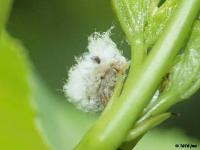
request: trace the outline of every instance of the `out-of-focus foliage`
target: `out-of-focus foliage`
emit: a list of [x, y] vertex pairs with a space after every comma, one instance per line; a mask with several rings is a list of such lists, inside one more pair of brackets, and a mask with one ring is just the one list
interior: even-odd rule
[[33, 89], [34, 93], [34, 103], [37, 109], [38, 115], [37, 120], [37, 124], [43, 136], [49, 144], [54, 150], [69, 150], [73, 149], [76, 144], [78, 144], [79, 141], [84, 134], [89, 128], [91, 126], [98, 116], [98, 114], [94, 114], [84, 113], [78, 110], [72, 105], [65, 101], [61, 98], [54, 95], [44, 86], [43, 81], [36, 79], [35, 82], [36, 83]]
[[5, 33], [0, 34], [0, 119], [1, 117], [0, 126], [0, 149], [5, 150], [47, 150], [47, 145], [43, 141], [41, 137], [38, 133], [34, 124], [34, 119], [35, 115], [32, 110], [30, 105], [32, 97], [31, 94], [31, 90], [29, 76], [29, 66], [26, 62], [26, 55], [24, 54], [24, 50], [18, 41], [15, 40]]
[[8, 16], [11, 6], [12, 0], [0, 0], [0, 35], [2, 31], [3, 31], [8, 18]]
[[72, 149], [77, 144], [84, 133], [94, 121], [96, 117], [96, 115], [85, 114], [77, 110], [68, 103], [50, 93], [42, 83], [44, 83], [33, 77], [33, 72], [31, 69], [27, 59], [25, 51], [19, 42], [13, 39], [5, 33], [0, 36], [0, 112], [1, 116], [0, 133], [0, 149], [13, 150], [13, 149], [20, 150], [43, 150], [48, 149], [49, 146], [56, 150]]
[[197, 148], [192, 148], [195, 149], [199, 149], [200, 140], [199, 142], [199, 140], [191, 139], [193, 138], [188, 138], [184, 133], [179, 130], [173, 129], [169, 129], [167, 130], [155, 130], [151, 131], [144, 136], [141, 140], [136, 146], [134, 149], [135, 150], [172, 150], [183, 149], [185, 148], [175, 147], [176, 143], [177, 144], [180, 146], [182, 144], [187, 144], [192, 145], [190, 144], [197, 145]]

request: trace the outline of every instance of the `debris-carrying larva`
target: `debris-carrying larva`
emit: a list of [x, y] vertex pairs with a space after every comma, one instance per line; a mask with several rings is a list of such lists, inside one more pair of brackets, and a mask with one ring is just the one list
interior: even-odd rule
[[76, 58], [77, 64], [72, 67], [69, 72], [68, 79], [63, 88], [64, 92], [67, 97], [69, 102], [73, 103], [77, 108], [87, 112], [90, 111], [99, 111], [103, 110], [113, 93], [118, 75], [124, 73], [127, 68], [129, 62], [127, 60], [122, 54], [110, 37], [110, 30], [101, 34], [96, 32], [91, 35], [88, 39], [89, 44], [88, 45], [88, 52], [84, 53], [80, 58]]

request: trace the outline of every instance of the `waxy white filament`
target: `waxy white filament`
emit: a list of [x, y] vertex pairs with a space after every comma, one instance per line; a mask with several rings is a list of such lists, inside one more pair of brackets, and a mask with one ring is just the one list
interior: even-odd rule
[[99, 111], [103, 110], [108, 101], [112, 94], [116, 83], [117, 76], [120, 71], [123, 72], [125, 71], [124, 67], [127, 66], [128, 62], [117, 47], [110, 37], [110, 30], [101, 34], [96, 32], [91, 35], [88, 39], [89, 44], [88, 45], [88, 52], [84, 53], [80, 58], [76, 58], [77, 64], [71, 67], [69, 72], [68, 79], [63, 88], [68, 101], [72, 103], [79, 109], [86, 112], [95, 111]]

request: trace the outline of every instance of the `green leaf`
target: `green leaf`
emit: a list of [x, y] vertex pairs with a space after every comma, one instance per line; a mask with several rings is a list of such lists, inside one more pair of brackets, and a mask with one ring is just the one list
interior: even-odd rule
[[[191, 38], [188, 44], [184, 53], [180, 56], [179, 61], [172, 69], [171, 74], [169, 78], [169, 86], [166, 91], [170, 91], [173, 94], [179, 95], [179, 99], [186, 99], [192, 95], [199, 89], [200, 85], [200, 21], [197, 21], [195, 25], [192, 33]], [[174, 91], [174, 92], [171, 91], [175, 90]]]
[[113, 6], [115, 10], [117, 16], [121, 24], [122, 28], [126, 34], [127, 38], [128, 38], [129, 42], [133, 41], [135, 34], [142, 34], [140, 33], [144, 32], [144, 28], [147, 20], [148, 12], [152, 11], [158, 3], [160, 1], [156, 0], [117, 0], [113, 0]]
[[113, 2], [113, 6], [120, 23], [128, 39], [131, 44], [138, 41], [138, 37], [139, 37], [143, 36], [145, 40], [145, 44], [147, 44], [147, 47], [151, 47], [156, 41], [164, 29], [169, 19], [177, 5], [178, 1], [176, 0], [167, 0], [160, 6], [158, 6], [160, 1], [161, 0], [112, 0]]
[[0, 34], [0, 116], [1, 120], [0, 127], [0, 149], [5, 150], [47, 150], [47, 145], [43, 141], [37, 131], [34, 124], [34, 117], [35, 115], [30, 105], [31, 95], [31, 90], [29, 76], [29, 65], [27, 65], [26, 55], [24, 54], [24, 50], [19, 42], [13, 39], [5, 33]]
[[145, 27], [145, 42], [148, 48], [153, 46], [153, 45], [156, 41], [164, 29], [169, 19], [173, 13], [179, 2], [180, 1], [174, 0], [166, 0], [164, 4], [157, 8], [153, 8], [155, 9], [150, 13], [148, 18], [147, 19], [147, 25]]

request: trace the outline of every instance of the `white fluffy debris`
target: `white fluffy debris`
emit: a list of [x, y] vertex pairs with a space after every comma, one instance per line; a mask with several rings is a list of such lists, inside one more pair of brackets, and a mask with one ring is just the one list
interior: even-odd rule
[[97, 32], [93, 33], [88, 39], [89, 44], [88, 45], [88, 52], [84, 53], [80, 58], [76, 58], [77, 64], [71, 67], [69, 72], [68, 79], [66, 83], [63, 88], [66, 96], [69, 102], [73, 103], [77, 108], [83, 111], [88, 112], [94, 111], [94, 112], [103, 110], [113, 93], [117, 78], [117, 75], [125, 72], [129, 63], [119, 50], [115, 44], [110, 37], [110, 30], [101, 34]]

